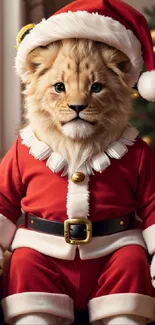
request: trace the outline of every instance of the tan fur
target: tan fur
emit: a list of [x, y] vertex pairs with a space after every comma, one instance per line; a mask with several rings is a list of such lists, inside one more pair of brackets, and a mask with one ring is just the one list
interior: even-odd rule
[[[53, 43], [44, 48], [39, 48], [30, 53], [27, 59], [27, 74], [24, 79], [25, 86], [25, 118], [28, 124], [31, 124], [32, 128], [39, 139], [51, 146], [53, 150], [58, 152], [65, 156], [69, 163], [70, 168], [69, 173], [74, 172], [88, 159], [99, 152], [104, 151], [110, 142], [118, 139], [127, 125], [131, 109], [131, 91], [126, 83], [127, 77], [127, 73], [130, 67], [130, 63], [126, 55], [115, 49], [111, 48], [104, 44], [88, 40], [64, 40]], [[68, 105], [75, 105], [88, 104], [88, 107], [84, 111], [80, 113], [82, 118], [89, 122], [93, 123], [93, 125], [82, 121], [74, 121], [73, 125], [69, 122], [76, 117], [76, 112], [70, 109]], [[104, 89], [99, 93], [95, 94], [90, 92], [91, 86], [94, 82], [99, 82], [104, 85]], [[56, 93], [53, 86], [58, 82], [63, 82], [66, 88], [66, 92], [60, 94]], [[65, 136], [64, 131], [66, 124], [71, 130], [70, 136]]]

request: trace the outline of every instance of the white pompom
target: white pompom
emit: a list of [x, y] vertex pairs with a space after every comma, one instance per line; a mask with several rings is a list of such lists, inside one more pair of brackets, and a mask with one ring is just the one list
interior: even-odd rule
[[149, 72], [144, 72], [141, 76], [138, 82], [138, 90], [141, 96], [147, 100], [150, 101], [154, 102], [155, 100], [155, 70], [153, 70]]

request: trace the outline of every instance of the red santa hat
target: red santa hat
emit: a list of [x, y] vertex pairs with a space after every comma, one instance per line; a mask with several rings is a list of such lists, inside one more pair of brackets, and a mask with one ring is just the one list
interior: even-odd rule
[[[138, 89], [141, 96], [150, 101], [155, 101], [155, 65], [152, 41], [148, 25], [146, 20], [142, 14], [135, 9], [120, 0], [97, 0], [93, 1], [85, 0], [77, 0], [63, 8], [55, 14], [46, 20], [44, 19], [38, 24], [34, 26], [30, 25], [22, 30], [18, 35], [17, 40], [18, 49], [16, 59], [16, 71], [22, 78], [26, 72], [26, 56], [34, 49], [40, 46], [45, 46], [52, 42], [59, 40], [71, 38], [82, 38], [89, 39], [105, 43], [113, 47], [118, 49], [126, 54], [130, 60], [131, 64], [131, 68], [129, 72], [129, 85], [133, 86], [138, 80]], [[143, 68], [143, 63], [145, 63], [147, 72], [140, 74]]]

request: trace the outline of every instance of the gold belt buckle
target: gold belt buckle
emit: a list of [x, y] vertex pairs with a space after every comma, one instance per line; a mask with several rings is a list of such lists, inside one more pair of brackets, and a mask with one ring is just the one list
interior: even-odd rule
[[[92, 237], [92, 222], [90, 220], [86, 219], [68, 219], [64, 221], [64, 237], [66, 242], [73, 245], [76, 245], [88, 243]], [[71, 239], [70, 236], [70, 226], [72, 225], [85, 225], [86, 227], [86, 238], [84, 239]]]

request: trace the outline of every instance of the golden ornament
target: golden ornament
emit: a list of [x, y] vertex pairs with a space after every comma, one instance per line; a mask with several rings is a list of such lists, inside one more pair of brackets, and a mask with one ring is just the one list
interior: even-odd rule
[[132, 97], [133, 99], [137, 99], [140, 98], [140, 95], [138, 91], [134, 89], [132, 91]]
[[75, 172], [72, 176], [71, 178], [73, 183], [77, 184], [83, 182], [85, 178], [85, 175], [81, 172]]
[[152, 145], [152, 140], [150, 136], [144, 136], [143, 139], [148, 145]]
[[151, 31], [151, 35], [152, 39], [154, 45], [155, 43], [155, 29], [154, 29], [152, 30]]
[[35, 26], [35, 24], [29, 24], [25, 26], [21, 28], [21, 29], [18, 33], [16, 39], [16, 45], [15, 47], [17, 50], [22, 40], [26, 34], [28, 34], [30, 30], [32, 30]]
[[152, 30], [151, 31], [151, 35], [153, 43], [153, 51], [155, 54], [155, 29], [154, 29]]

